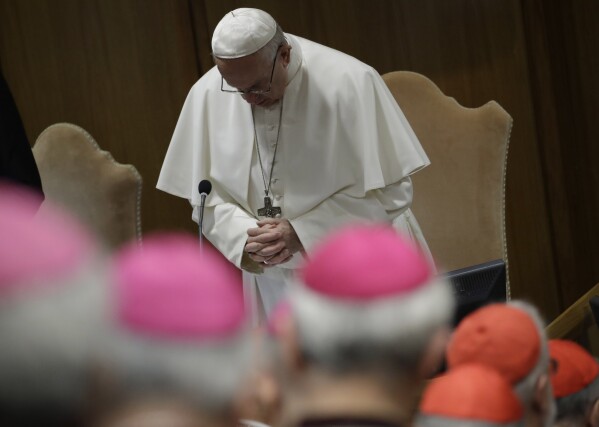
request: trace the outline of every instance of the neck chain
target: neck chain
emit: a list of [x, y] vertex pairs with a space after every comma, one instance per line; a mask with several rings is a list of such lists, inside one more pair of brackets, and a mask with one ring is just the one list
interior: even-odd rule
[[265, 206], [258, 210], [258, 215], [261, 216], [274, 217], [281, 214], [281, 210], [280, 207], [272, 207], [272, 201], [269, 196], [272, 182], [272, 178], [277, 151], [281, 129], [283, 105], [283, 99], [280, 100], [281, 104], [280, 108], [277, 133], [273, 157], [271, 164], [268, 182], [266, 180], [266, 175], [261, 156], [261, 154], [258, 142], [255, 120], [254, 108], [252, 108], [252, 114], [254, 133], [254, 141], [257, 152], [264, 185], [264, 189], [265, 195], [264, 200]]

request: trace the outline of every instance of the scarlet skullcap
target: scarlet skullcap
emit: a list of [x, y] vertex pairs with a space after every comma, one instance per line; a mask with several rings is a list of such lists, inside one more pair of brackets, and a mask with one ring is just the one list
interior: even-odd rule
[[447, 361], [450, 369], [465, 363], [481, 363], [489, 366], [500, 372], [513, 385], [526, 377], [532, 370], [539, 360], [541, 348], [541, 341], [537, 327], [530, 315], [518, 308], [505, 304], [492, 304], [479, 309], [463, 319], [454, 332], [447, 349]]
[[312, 253], [309, 260], [300, 273], [300, 277], [306, 286], [317, 292], [340, 299], [370, 300], [387, 296], [408, 293], [428, 282], [432, 275], [432, 269], [427, 259], [416, 248], [413, 244], [401, 236], [389, 226], [377, 225], [354, 225], [340, 230], [332, 234], [318, 247]]
[[214, 31], [212, 41], [212, 49], [215, 57], [230, 59], [244, 57], [253, 54], [266, 45], [275, 35], [277, 26], [276, 21], [267, 13], [259, 9], [247, 8], [240, 8], [226, 14], [217, 25]]
[[548, 342], [551, 364], [551, 381], [555, 398], [561, 398], [578, 392], [582, 390], [594, 381], [599, 376], [599, 365], [589, 352], [576, 343], [571, 341], [555, 339]]
[[141, 334], [190, 341], [205, 338], [226, 338], [236, 333], [243, 327], [245, 319], [244, 302], [240, 280], [228, 263], [215, 253], [207, 248], [200, 254], [198, 242], [190, 236], [181, 234], [159, 234], [144, 239], [143, 248], [131, 246], [123, 250], [117, 255], [115, 263], [116, 277], [116, 314], [122, 326]]
[[498, 423], [510, 423], [518, 421], [523, 417], [523, 411], [521, 405], [511, 386], [502, 375], [489, 367], [477, 364], [465, 364], [454, 369], [432, 381], [424, 392], [420, 405], [420, 414], [424, 416], [432, 416], [462, 420]]
[[95, 246], [91, 235], [68, 214], [46, 202], [40, 208], [40, 196], [22, 188], [2, 183], [0, 187], [0, 296], [31, 286], [48, 285], [68, 276], [75, 269], [94, 251]]

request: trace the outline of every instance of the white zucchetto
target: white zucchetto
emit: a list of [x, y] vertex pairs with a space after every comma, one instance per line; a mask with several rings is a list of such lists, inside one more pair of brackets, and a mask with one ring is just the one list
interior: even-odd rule
[[274, 36], [276, 32], [277, 24], [271, 15], [261, 10], [252, 8], [240, 8], [226, 14], [217, 25], [213, 34], [212, 43], [212, 47], [213, 55], [219, 58], [230, 59], [244, 57], [253, 54], [266, 45]]

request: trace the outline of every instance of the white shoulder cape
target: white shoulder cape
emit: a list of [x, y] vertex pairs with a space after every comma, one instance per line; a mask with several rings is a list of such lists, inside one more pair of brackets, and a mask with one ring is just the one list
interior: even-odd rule
[[[286, 168], [285, 196], [286, 200], [285, 218], [293, 219], [313, 209], [333, 194], [342, 192], [352, 197], [363, 197], [366, 192], [393, 184], [430, 163], [408, 122], [378, 73], [368, 65], [340, 52], [301, 38], [288, 35], [300, 49], [291, 52], [302, 57], [299, 69], [288, 84], [283, 101], [283, 113], [280, 142], [285, 145], [285, 155], [278, 167]], [[157, 188], [190, 201], [194, 205], [199, 205], [198, 183], [205, 178], [213, 183], [213, 190], [206, 200], [206, 207], [228, 202], [236, 204], [251, 214], [247, 200], [254, 135], [250, 105], [239, 96], [220, 91], [221, 76], [215, 66], [193, 86], [184, 104], [159, 177]]]

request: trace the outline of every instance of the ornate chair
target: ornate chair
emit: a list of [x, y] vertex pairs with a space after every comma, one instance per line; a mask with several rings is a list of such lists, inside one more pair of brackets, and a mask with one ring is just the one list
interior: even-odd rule
[[117, 163], [109, 152], [102, 150], [90, 134], [80, 127], [69, 123], [59, 123], [49, 127], [40, 134], [33, 148], [34, 157], [38, 166], [46, 199], [64, 206], [89, 227], [108, 248], [115, 248], [133, 239], [141, 241], [140, 203], [141, 199], [142, 178], [134, 166]]
[[[385, 74], [383, 78], [414, 130], [431, 161], [431, 165], [413, 176], [414, 189], [413, 211], [420, 224], [439, 269], [445, 271], [460, 269], [500, 259], [508, 264], [505, 226], [505, 185], [508, 147], [512, 122], [510, 115], [497, 102], [491, 101], [478, 108], [464, 108], [455, 99], [445, 96], [433, 82], [424, 76], [413, 72], [400, 71]], [[506, 293], [509, 300], [509, 280], [506, 280]]]

